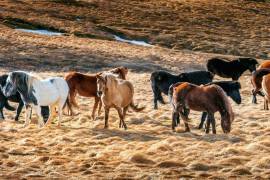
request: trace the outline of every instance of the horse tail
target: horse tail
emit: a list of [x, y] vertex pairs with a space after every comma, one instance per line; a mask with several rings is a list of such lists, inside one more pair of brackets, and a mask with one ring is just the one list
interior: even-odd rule
[[136, 112], [139, 112], [145, 109], [145, 106], [141, 107], [138, 107], [138, 105], [135, 105], [133, 101], [130, 103], [130, 107]]
[[169, 102], [172, 103], [173, 90], [174, 84], [172, 84], [169, 88], [168, 92]]
[[216, 88], [216, 90], [220, 98], [221, 99], [217, 100], [217, 103], [221, 117], [221, 125], [224, 133], [229, 133], [231, 130], [231, 125], [234, 119], [234, 114], [231, 105], [227, 96], [223, 90], [222, 89], [222, 88], [216, 85], [214, 85]]
[[8, 101], [6, 101], [4, 107], [8, 110], [13, 111], [17, 110], [9, 104]]
[[207, 71], [208, 75], [208, 76], [211, 81], [212, 82], [215, 74], [209, 71]]
[[72, 104], [71, 104], [69, 96], [66, 98], [66, 99], [65, 103], [63, 107], [63, 109], [67, 108], [68, 109], [68, 113], [69, 111], [71, 115], [73, 112], [72, 108]]

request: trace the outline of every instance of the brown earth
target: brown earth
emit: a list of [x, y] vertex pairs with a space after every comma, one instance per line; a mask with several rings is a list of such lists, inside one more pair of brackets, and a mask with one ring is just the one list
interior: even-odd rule
[[16, 69], [34, 71], [42, 77], [55, 76], [63, 76], [70, 70], [75, 70], [92, 73], [123, 65], [131, 68], [127, 78], [135, 85], [135, 102], [141, 105], [146, 105], [146, 109], [140, 113], [130, 112], [126, 119], [128, 130], [118, 129], [119, 120], [115, 109], [111, 112], [109, 122], [109, 130], [103, 130], [103, 113], [99, 120], [94, 121], [89, 118], [94, 99], [78, 98], [80, 106], [79, 115], [72, 117], [64, 116], [61, 129], [56, 126], [57, 118], [50, 127], [38, 129], [35, 115], [32, 123], [28, 128], [23, 128], [24, 113], [22, 113], [19, 123], [14, 122], [14, 112], [5, 111], [6, 121], [0, 121], [0, 179], [95, 179], [177, 179], [181, 178], [212, 179], [226, 179], [230, 178], [253, 179], [270, 178], [269, 162], [270, 142], [269, 111], [262, 110], [262, 98], [259, 98], [259, 105], [251, 105], [251, 93], [250, 74], [246, 73], [241, 79], [243, 104], [239, 105], [232, 103], [236, 118], [233, 124], [231, 133], [227, 135], [222, 133], [220, 125], [220, 118], [217, 113], [217, 135], [207, 135], [201, 130], [196, 129], [199, 123], [200, 113], [191, 111], [191, 133], [184, 133], [183, 123], [177, 133], [173, 133], [170, 128], [171, 108], [169, 104], [161, 106], [159, 110], [153, 110], [152, 103], [152, 94], [149, 80], [151, 71], [159, 69], [165, 69], [175, 72], [180, 72], [197, 69], [204, 69], [205, 60], [218, 54], [195, 53], [187, 51], [180, 51], [157, 47], [143, 47], [105, 40], [94, 40], [69, 36], [51, 37], [20, 32], [1, 26], [0, 37], [0, 72], [4, 73]]
[[214, 53], [257, 57], [266, 59], [269, 58], [270, 46], [269, 42], [270, 34], [270, 2], [266, 0], [259, 1], [245, 0], [133, 0], [43, 0], [39, 1], [29, 0], [4, 0], [0, 2], [0, 23], [12, 27], [25, 27], [38, 28], [42, 27], [65, 32], [69, 35], [102, 39], [113, 39], [113, 34], [132, 39], [144, 40], [156, 45], [177, 49], [186, 49], [195, 51], [210, 52]]

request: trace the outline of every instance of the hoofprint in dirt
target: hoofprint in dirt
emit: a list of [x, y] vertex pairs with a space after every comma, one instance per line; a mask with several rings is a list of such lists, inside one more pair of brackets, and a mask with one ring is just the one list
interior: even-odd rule
[[216, 115], [217, 127], [217, 135], [207, 135], [201, 130], [197, 129], [201, 113], [191, 111], [190, 116], [191, 120], [190, 125], [191, 133], [185, 133], [182, 121], [176, 133], [171, 132], [171, 108], [170, 104], [162, 105], [155, 111], [152, 106], [152, 93], [149, 81], [151, 70], [166, 69], [176, 73], [197, 69], [204, 69], [204, 64], [207, 59], [217, 55], [200, 53], [182, 52], [155, 47], [143, 47], [117, 42], [83, 39], [72, 37], [47, 37], [20, 32], [16, 32], [3, 28], [0, 34], [1, 73], [17, 69], [33, 71], [44, 78], [51, 76], [63, 76], [70, 70], [93, 73], [121, 65], [126, 65], [130, 70], [127, 79], [133, 83], [135, 91], [134, 102], [146, 106], [145, 111], [138, 113], [129, 112], [125, 120], [129, 128], [127, 131], [118, 128], [119, 120], [117, 112], [112, 110], [109, 117], [109, 129], [104, 129], [103, 114], [99, 120], [93, 121], [90, 117], [94, 99], [84, 98], [78, 98], [80, 114], [74, 117], [64, 116], [61, 129], [57, 127], [57, 118], [49, 127], [42, 129], [36, 128], [37, 118], [33, 116], [33, 123], [27, 128], [23, 128], [24, 111], [19, 124], [14, 121], [14, 112], [5, 111], [6, 120], [0, 122], [0, 137], [1, 141], [0, 150], [0, 177], [4, 179], [31, 178], [92, 178], [108, 179], [115, 178], [135, 178], [139, 179], [153, 178], [176, 179], [180, 177], [195, 178], [270, 178], [269, 166], [270, 136], [269, 118], [270, 112], [262, 110], [264, 101], [259, 96], [257, 105], [251, 104], [251, 94], [250, 73], [245, 73], [240, 79], [241, 84], [242, 104], [238, 105], [231, 101], [235, 115], [231, 133], [227, 135], [223, 134], [220, 125], [220, 116]]

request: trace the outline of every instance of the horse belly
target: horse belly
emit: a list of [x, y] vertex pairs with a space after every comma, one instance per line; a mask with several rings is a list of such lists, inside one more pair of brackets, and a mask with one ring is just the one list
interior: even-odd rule
[[36, 97], [38, 104], [42, 106], [46, 106], [56, 103], [56, 101], [58, 101], [60, 96], [59, 95], [58, 91], [57, 90], [54, 86], [46, 86], [48, 87], [43, 87], [43, 88], [39, 90], [35, 90], [38, 92], [34, 92], [34, 96]]

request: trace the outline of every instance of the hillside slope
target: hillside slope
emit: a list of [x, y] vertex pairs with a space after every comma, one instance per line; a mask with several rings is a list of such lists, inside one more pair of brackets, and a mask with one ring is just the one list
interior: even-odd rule
[[269, 38], [270, 30], [270, 2], [260, 2], [245, 0], [158, 0], [87, 0], [47, 0], [37, 1], [31, 0], [19, 1], [5, 0], [0, 2], [0, 23], [13, 27], [16, 25], [22, 26], [29, 23], [35, 27], [43, 27], [57, 30], [78, 36], [103, 39], [113, 39], [113, 34], [132, 39], [138, 39], [147, 41], [154, 44], [176, 49], [187, 49], [197, 51], [236, 55], [260, 57], [265, 59], [269, 58], [270, 46]]

